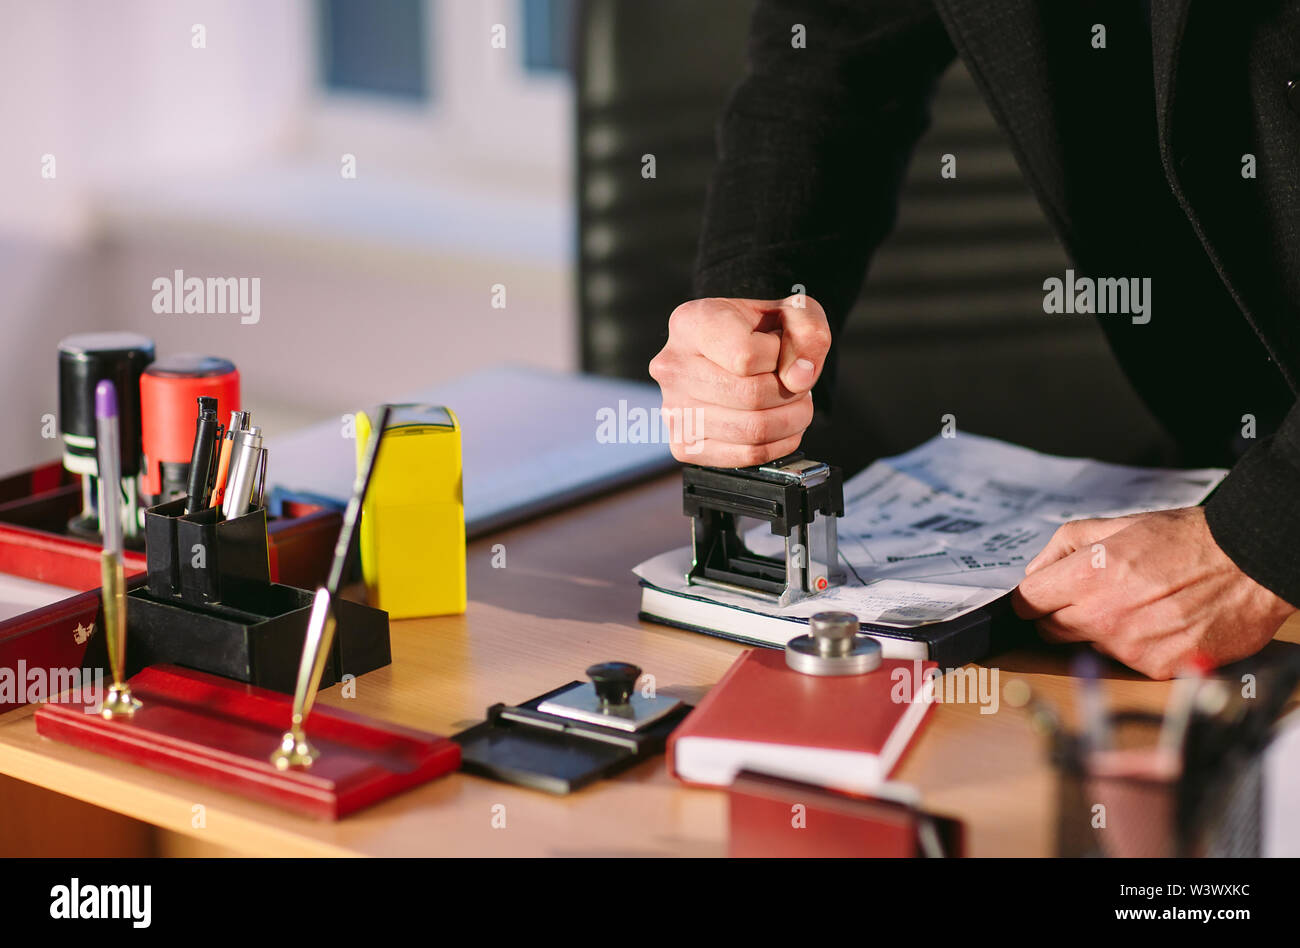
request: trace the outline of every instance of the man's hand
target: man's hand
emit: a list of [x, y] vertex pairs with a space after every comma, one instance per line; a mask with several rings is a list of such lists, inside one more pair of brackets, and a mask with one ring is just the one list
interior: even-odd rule
[[669, 341], [649, 364], [649, 373], [661, 386], [664, 414], [672, 433], [672, 453], [678, 460], [717, 467], [741, 467], [763, 463], [795, 451], [814, 414], [810, 391], [822, 371], [832, 337], [823, 308], [809, 296], [799, 296], [776, 301], [733, 299], [700, 299], [680, 305], [669, 318]]
[[1091, 642], [1100, 651], [1153, 678], [1168, 679], [1184, 671], [1195, 657], [1218, 666], [1250, 656], [1263, 647], [1296, 609], [1242, 572], [1214, 542], [1201, 507], [1192, 507], [1125, 517], [1070, 522], [1058, 529], [1045, 549], [1026, 566], [1026, 577], [1013, 594], [1013, 607], [1021, 618], [1034, 619], [1041, 634], [1052, 642]]

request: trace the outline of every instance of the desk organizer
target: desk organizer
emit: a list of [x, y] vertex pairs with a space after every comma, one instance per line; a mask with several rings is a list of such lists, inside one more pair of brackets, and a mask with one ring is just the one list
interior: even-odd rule
[[[33, 670], [43, 670], [45, 682], [55, 681], [54, 672], [62, 676], [76, 669], [103, 669], [103, 679], [109, 679], [108, 666], [101, 636], [95, 633], [102, 627], [102, 599], [99, 588], [79, 592], [64, 599], [0, 622], [0, 669], [10, 669], [17, 676], [30, 683]], [[0, 694], [0, 714], [23, 706], [30, 692], [19, 695], [16, 689], [14, 695]], [[143, 587], [145, 575], [140, 572], [127, 577], [127, 588]], [[0, 538], [0, 552], [6, 547]]]
[[[155, 664], [176, 664], [290, 694], [296, 683], [314, 592], [270, 581], [266, 512], [260, 507], [240, 517], [218, 522], [215, 508], [184, 515], [183, 499], [152, 507], [145, 514], [147, 586], [131, 591], [127, 605], [127, 674]], [[337, 683], [345, 675], [357, 676], [391, 663], [387, 612], [342, 599], [335, 604], [337, 626], [331, 655], [322, 677], [321, 688]]]
[[[1145, 858], [1260, 857], [1262, 850], [1262, 753], [1253, 747], [1235, 745], [1215, 762], [1212, 772], [1197, 779], [1185, 779], [1181, 770], [1167, 774], [1100, 772], [1087, 765], [1087, 747], [1081, 735], [1062, 731], [1054, 737], [1050, 752], [1057, 776], [1056, 855], [1064, 857], [1141, 857]], [[1163, 716], [1145, 711], [1121, 710], [1110, 717], [1118, 748], [1154, 746], [1162, 727]], [[1097, 805], [1104, 806], [1104, 825], [1099, 823]]]
[[[50, 560], [45, 551], [52, 548], [58, 552], [43, 574], [29, 576], [29, 570], [17, 574], [58, 585], [89, 588], [99, 587], [99, 543], [94, 539], [68, 533], [68, 523], [81, 509], [80, 476], [67, 473], [57, 461], [0, 479], [0, 537], [4, 537], [12, 556], [27, 555]], [[267, 518], [265, 528], [270, 580], [312, 590], [325, 582], [342, 520], [341, 511], [323, 505], [297, 504], [285, 510], [286, 516]], [[67, 575], [68, 561], [64, 554], [77, 551], [82, 551], [87, 567], [76, 572], [76, 577], [87, 577], [86, 582]], [[124, 555], [127, 573], [145, 570], [144, 552], [127, 549]], [[0, 572], [15, 572], [1, 563]]]
[[[0, 621], [0, 666], [27, 680], [30, 673], [41, 670], [47, 682], [55, 679], [51, 675], [103, 663], [92, 663], [87, 649], [95, 643], [94, 631], [100, 627], [100, 561], [98, 545], [40, 528], [52, 520], [66, 528], [66, 522], [80, 506], [79, 479], [55, 463], [0, 479], [0, 574], [62, 587], [72, 592], [65, 598]], [[144, 584], [145, 557], [142, 553], [127, 550], [124, 557], [128, 588]], [[28, 692], [0, 693], [0, 714], [21, 707]]]
[[[67, 533], [67, 523], [81, 508], [80, 477], [66, 473], [59, 464], [49, 464], [0, 480], [0, 572], [40, 582], [86, 591], [100, 586], [100, 544]], [[144, 552], [129, 549], [124, 552], [124, 565], [128, 576], [145, 570]]]
[[[129, 675], [149, 665], [167, 663], [183, 665], [276, 691], [293, 693], [314, 593], [277, 583], [242, 592], [237, 599], [198, 608], [180, 599], [159, 600], [145, 587], [131, 591], [127, 604], [128, 626], [127, 666]], [[322, 676], [321, 689], [337, 683], [345, 674], [357, 676], [392, 663], [386, 613], [358, 603], [340, 599], [335, 605], [337, 626], [332, 653]]]
[[[1062, 730], [1051, 737], [1050, 754], [1056, 773], [1056, 855], [1069, 858], [1119, 856], [1156, 857], [1190, 856], [1186, 847], [1190, 834], [1189, 813], [1177, 779], [1118, 774], [1092, 775], [1085, 763], [1088, 751], [1083, 736]], [[1133, 711], [1114, 714], [1110, 720], [1122, 746], [1154, 745], [1163, 720], [1159, 714]]]
[[187, 602], [198, 604], [215, 603], [270, 584], [267, 519], [264, 508], [259, 507], [238, 518], [219, 520], [217, 508], [211, 507], [186, 515], [184, 499], [149, 508], [145, 516], [146, 555], [149, 592], [157, 599], [164, 600], [179, 596]]
[[[96, 541], [68, 534], [68, 523], [81, 509], [80, 479], [55, 462], [0, 478], [0, 573], [76, 590], [65, 599], [0, 621], [0, 668], [45, 670], [108, 667], [96, 632], [100, 627], [100, 546]], [[263, 520], [262, 541], [269, 585], [295, 586], [298, 601], [311, 601], [305, 590], [324, 584], [343, 517], [338, 510], [303, 503], [285, 509], [285, 516]], [[348, 628], [336, 641], [336, 666], [351, 675], [390, 663], [385, 617], [342, 617], [340, 629]], [[234, 658], [213, 666], [248, 669], [231, 674], [246, 681], [277, 680], [269, 671], [282, 661], [261, 650], [277, 637], [257, 630], [248, 636], [247, 667]], [[161, 635], [151, 644], [129, 642], [128, 661], [150, 654], [186, 664], [183, 646], [175, 635]], [[144, 599], [147, 558], [143, 551], [126, 550], [123, 556], [128, 585], [134, 595]], [[299, 649], [306, 615], [293, 617]], [[0, 699], [0, 714], [22, 704]], [[265, 625], [269, 618], [255, 616], [254, 626]], [[181, 607], [168, 597], [165, 605], [173, 610]], [[276, 686], [292, 690], [293, 679]], [[368, 631], [351, 634], [366, 623]], [[288, 592], [267, 595], [289, 598]]]
[[157, 771], [192, 780], [321, 819], [334, 820], [456, 769], [460, 761], [460, 746], [445, 738], [317, 704], [311, 715], [311, 736], [322, 756], [308, 769], [278, 770], [269, 762], [291, 715], [292, 700], [286, 696], [185, 669], [159, 665], [144, 670], [130, 679], [131, 690], [142, 706], [129, 718], [103, 719], [89, 701], [60, 699], [42, 704], [34, 714], [38, 734]]

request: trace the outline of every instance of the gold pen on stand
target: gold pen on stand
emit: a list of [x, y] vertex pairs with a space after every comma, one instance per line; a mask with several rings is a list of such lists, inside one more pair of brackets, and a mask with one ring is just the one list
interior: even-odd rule
[[325, 586], [317, 590], [309, 620], [293, 701], [290, 729], [284, 733], [280, 745], [271, 756], [271, 761], [280, 771], [295, 767], [310, 767], [319, 756], [317, 749], [310, 744], [305, 733], [305, 724], [315, 700], [332, 645], [335, 628], [334, 601], [339, 593], [351, 548], [355, 539], [363, 502], [373, 473], [381, 441], [392, 407], [384, 404], [372, 431], [360, 465], [335, 548], [330, 572]]
[[125, 680], [126, 604], [123, 552], [123, 536], [119, 426], [117, 395], [113, 382], [104, 379], [96, 386], [97, 458], [100, 515], [103, 546], [101, 557], [101, 574], [105, 639], [113, 681], [102, 707], [102, 717], [129, 716], [142, 705], [133, 697]]

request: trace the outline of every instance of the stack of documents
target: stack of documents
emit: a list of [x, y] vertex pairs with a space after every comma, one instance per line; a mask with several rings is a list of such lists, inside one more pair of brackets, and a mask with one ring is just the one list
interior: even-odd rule
[[[953, 622], [1009, 593], [1024, 577], [1024, 565], [1044, 547], [1056, 529], [1069, 520], [1120, 515], [1195, 505], [1204, 500], [1228, 473], [1222, 469], [1182, 470], [1142, 468], [1047, 455], [990, 438], [962, 432], [951, 438], [939, 436], [900, 456], [879, 460], [844, 484], [845, 515], [839, 522], [839, 551], [849, 582], [784, 608], [738, 593], [687, 584], [685, 577], [692, 564], [689, 545], [645, 561], [633, 570], [643, 583], [642, 617], [762, 645], [783, 646], [788, 639], [806, 632], [807, 618], [820, 611], [841, 610], [857, 614], [865, 631], [881, 640], [885, 657], [933, 658], [926, 646], [934, 627]], [[746, 543], [755, 553], [784, 556], [784, 541], [764, 525], [746, 532]]]

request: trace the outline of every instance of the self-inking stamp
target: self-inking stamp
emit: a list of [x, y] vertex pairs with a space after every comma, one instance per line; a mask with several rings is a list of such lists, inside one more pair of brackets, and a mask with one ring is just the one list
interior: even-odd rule
[[664, 695], [642, 693], [635, 688], [642, 669], [628, 662], [605, 662], [587, 668], [588, 682], [574, 681], [516, 706], [497, 704], [488, 709], [488, 719], [452, 737], [461, 746], [463, 771], [556, 794], [567, 794], [597, 779], [611, 775], [663, 751], [668, 736], [693, 708], [678, 699]]
[[190, 463], [192, 458], [196, 399], [206, 397], [219, 420], [227, 419], [240, 408], [240, 375], [233, 363], [223, 358], [186, 353], [163, 357], [150, 364], [140, 377], [141, 442], [144, 458], [142, 492], [153, 506], [186, 496]]
[[[747, 468], [723, 469], [688, 465], [683, 468], [683, 504], [685, 514], [692, 518], [692, 565], [686, 577], [688, 583], [754, 596], [785, 606], [844, 583], [845, 576], [839, 561], [836, 519], [844, 514], [842, 478], [839, 468], [795, 454], [766, 464]], [[770, 556], [755, 553], [745, 545], [738, 518], [750, 518], [770, 524], [771, 533], [784, 541], [784, 555]]]
[[58, 345], [58, 395], [60, 432], [63, 445], [63, 466], [70, 472], [82, 476], [83, 511], [68, 524], [69, 532], [92, 537], [100, 533], [100, 513], [96, 508], [97, 480], [102, 476], [97, 463], [96, 386], [102, 379], [114, 383], [117, 413], [119, 481], [115, 486], [122, 497], [123, 525], [127, 541], [133, 541], [139, 536], [139, 482], [141, 445], [140, 381], [143, 370], [155, 359], [154, 341], [131, 332], [81, 333], [64, 338]]

